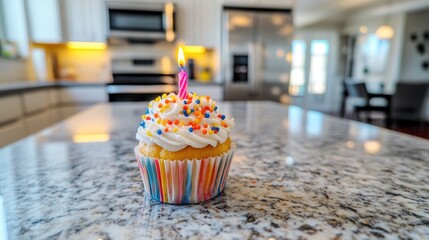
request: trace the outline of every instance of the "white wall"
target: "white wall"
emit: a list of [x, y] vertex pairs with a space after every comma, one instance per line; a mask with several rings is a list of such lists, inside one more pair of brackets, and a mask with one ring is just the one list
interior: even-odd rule
[[[405, 30], [404, 41], [402, 52], [402, 61], [401, 68], [400, 81], [421, 82], [429, 82], [429, 72], [427, 69], [425, 72], [421, 66], [423, 60], [429, 61], [429, 49], [426, 49], [426, 53], [423, 56], [418, 53], [416, 49], [416, 44], [410, 40], [410, 34], [415, 33], [419, 34], [419, 39], [418, 43], [422, 41], [422, 33], [425, 31], [429, 31], [428, 22], [429, 24], [429, 9], [427, 9], [422, 11], [410, 13], [406, 16]], [[427, 43], [425, 48], [429, 47]]]
[[[390, 46], [389, 53], [384, 70], [379, 73], [370, 73], [366, 75], [362, 73], [362, 69], [358, 66], [364, 65], [359, 58], [359, 53], [355, 52], [355, 68], [353, 74], [354, 79], [365, 81], [369, 85], [376, 85], [383, 83], [387, 92], [394, 92], [395, 85], [400, 77], [400, 72], [402, 48], [405, 15], [404, 12], [389, 16], [385, 21], [385, 17], [360, 18], [356, 18], [347, 22], [343, 30], [345, 33], [358, 35], [358, 43], [364, 39], [366, 34], [374, 34], [379, 26], [385, 22], [394, 28], [395, 33], [394, 37], [390, 41]], [[366, 26], [369, 31], [365, 34], [360, 33], [358, 29], [362, 26]], [[358, 45], [357, 49], [359, 49]]]
[[[416, 32], [416, 30], [428, 29], [429, 15], [429, 10], [416, 12], [410, 13], [403, 12], [390, 15], [387, 19], [387, 23], [393, 27], [396, 35], [391, 39], [391, 43], [389, 55], [385, 70], [382, 74], [374, 75], [370, 74], [363, 78], [359, 74], [360, 79], [365, 81], [369, 84], [383, 82], [386, 88], [386, 91], [394, 93], [396, 83], [400, 81], [403, 82], [429, 82], [429, 71], [423, 71], [420, 66], [422, 57], [418, 55], [415, 49], [415, 45], [408, 39], [411, 31]], [[360, 26], [368, 26], [368, 33], [375, 33], [376, 29], [384, 22], [384, 17], [369, 17], [363, 14], [361, 18], [355, 17], [351, 20], [347, 22], [343, 31], [350, 34], [355, 34], [362, 35], [359, 31]], [[429, 91], [424, 104], [423, 117], [429, 121]], [[426, 52], [426, 59], [429, 59], [429, 54]]]
[[[417, 53], [415, 43], [410, 40], [410, 33], [418, 33], [421, 41], [423, 31], [428, 31], [429, 29], [428, 25], [429, 21], [429, 9], [421, 11], [408, 13], [406, 17], [404, 41], [402, 52], [402, 59], [400, 79], [399, 81], [404, 82], [429, 82], [429, 72], [427, 69], [426, 71], [421, 68], [422, 60], [424, 59], [429, 61], [429, 53], [428, 44], [426, 44], [426, 52], [424, 56]], [[423, 115], [426, 120], [429, 120], [429, 90], [428, 90], [423, 108]]]

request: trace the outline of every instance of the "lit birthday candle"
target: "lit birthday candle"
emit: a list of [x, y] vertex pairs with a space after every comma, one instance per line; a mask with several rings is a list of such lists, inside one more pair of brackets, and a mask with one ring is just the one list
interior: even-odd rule
[[179, 79], [179, 97], [183, 99], [187, 98], [188, 77], [184, 67], [185, 65], [185, 60], [183, 52], [182, 47], [179, 48], [178, 57], [178, 64], [180, 68], [180, 71], [178, 75]]

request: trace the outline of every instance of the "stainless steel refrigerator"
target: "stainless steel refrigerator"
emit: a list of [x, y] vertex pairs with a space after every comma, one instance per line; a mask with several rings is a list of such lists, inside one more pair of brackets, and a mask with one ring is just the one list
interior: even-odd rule
[[292, 17], [290, 10], [278, 9], [249, 9], [230, 7], [224, 7], [222, 19], [222, 75], [225, 85], [225, 100], [270, 100], [279, 101], [287, 95], [288, 86], [290, 71], [290, 64], [292, 56], [291, 51], [291, 44], [293, 32]]

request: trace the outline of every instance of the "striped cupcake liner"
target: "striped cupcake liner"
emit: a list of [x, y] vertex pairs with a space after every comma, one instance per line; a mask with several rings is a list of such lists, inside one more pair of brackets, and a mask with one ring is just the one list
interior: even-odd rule
[[188, 204], [199, 203], [213, 198], [220, 194], [223, 190], [227, 179], [232, 159], [236, 148], [234, 143], [229, 151], [219, 156], [201, 159], [183, 160], [165, 160], [148, 157], [140, 153], [138, 146], [134, 149], [141, 174], [145, 191], [154, 199], [161, 202], [173, 204]]

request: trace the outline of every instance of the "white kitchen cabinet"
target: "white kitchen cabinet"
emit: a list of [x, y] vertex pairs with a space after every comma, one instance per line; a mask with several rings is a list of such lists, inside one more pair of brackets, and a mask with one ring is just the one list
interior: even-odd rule
[[0, 147], [4, 146], [26, 136], [25, 126], [24, 125], [23, 121], [16, 121], [3, 126], [0, 126]]
[[60, 104], [59, 89], [55, 88], [53, 89], [47, 89], [46, 91], [47, 93], [49, 106], [53, 106], [52, 107], [56, 106]]
[[66, 29], [66, 41], [91, 42], [106, 42], [106, 34], [105, 27], [106, 23], [105, 14], [105, 6], [103, 0], [60, 0], [64, 2], [64, 16], [63, 20], [65, 24], [64, 25]]
[[48, 91], [44, 90], [40, 90], [38, 91], [33, 91], [24, 93], [23, 96], [24, 109], [26, 114], [31, 114], [33, 113], [42, 111], [48, 108], [49, 104]]
[[61, 103], [64, 104], [79, 104], [96, 103], [107, 102], [107, 94], [106, 90], [104, 86], [100, 87], [76, 87], [64, 88], [60, 90], [60, 95]]
[[197, 44], [194, 45], [201, 45], [212, 48], [215, 48], [219, 46], [221, 41], [220, 34], [220, 25], [221, 7], [218, 1], [215, 0], [207, 1], [194, 0], [194, 4], [196, 4], [195, 13], [197, 17], [196, 22], [197, 23], [196, 36], [195, 36]]
[[92, 39], [96, 42], [106, 42], [107, 36], [107, 17], [105, 1], [103, 0], [89, 0], [92, 4], [92, 9], [89, 13], [92, 18], [92, 28], [91, 30], [93, 34]]
[[199, 45], [211, 48], [217, 48], [220, 44], [220, 15], [221, 9], [220, 2], [213, 0], [204, 1], [198, 0], [177, 0], [176, 3], [177, 14], [176, 18], [177, 24], [176, 23], [177, 31], [177, 39], [187, 45]]
[[85, 42], [106, 42], [106, 31], [105, 4], [103, 0], [26, 0], [27, 11], [29, 17], [30, 37], [33, 42], [50, 43], [56, 43], [72, 41]]
[[39, 113], [26, 117], [24, 120], [26, 132], [28, 135], [34, 133], [43, 129], [49, 126], [53, 123], [53, 120], [50, 113], [48, 111], [44, 111], [44, 112]]
[[0, 109], [2, 109], [2, 111], [0, 111], [0, 125], [14, 121], [22, 117], [23, 116], [23, 112], [21, 99], [19, 95], [12, 95], [8, 96], [2, 97], [0, 99]]
[[67, 29], [66, 33], [66, 37], [68, 41], [74, 41], [83, 42], [88, 41], [90, 37], [88, 28], [89, 26], [87, 12], [85, 4], [85, 0], [64, 0], [64, 10], [65, 8], [64, 15], [65, 28]]
[[63, 35], [61, 25], [60, 2], [57, 0], [26, 0], [26, 6], [29, 26], [30, 32], [30, 37], [33, 42], [56, 43], [63, 41]]

